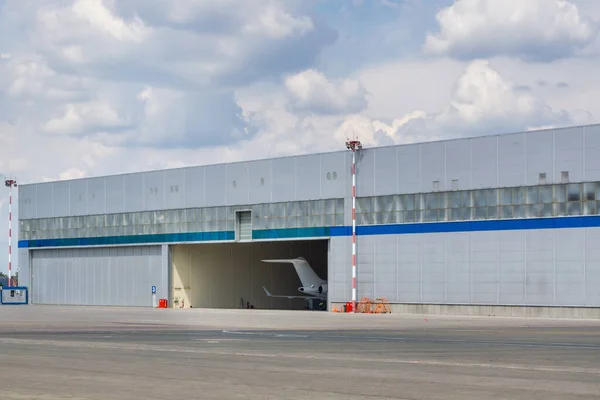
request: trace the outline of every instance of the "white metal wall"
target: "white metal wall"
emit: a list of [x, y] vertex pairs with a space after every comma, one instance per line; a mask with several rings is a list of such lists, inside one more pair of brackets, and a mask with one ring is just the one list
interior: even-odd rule
[[[519, 231], [500, 231], [364, 236], [358, 236], [358, 297], [386, 297], [390, 302], [434, 304], [538, 305], [573, 306], [600, 306], [600, 228], [558, 229]], [[345, 237], [331, 238], [330, 284], [331, 302], [347, 302], [351, 297], [350, 239]]]
[[[349, 197], [351, 184], [349, 173], [351, 155], [349, 151], [329, 153], [246, 162], [166, 170], [114, 176], [25, 185], [19, 186], [19, 219], [25, 219], [198, 207], [254, 204], [274, 202]], [[561, 172], [567, 171], [571, 182], [594, 181], [600, 180], [600, 125], [587, 126], [407, 145], [367, 149], [359, 153], [357, 190], [359, 196], [366, 196], [426, 192], [456, 188], [461, 190], [539, 184], [539, 173], [546, 173], [547, 183], [561, 183]]]
[[36, 250], [31, 252], [31, 302], [35, 304], [86, 305], [133, 306], [153, 306], [151, 288], [156, 285], [158, 298], [168, 298], [168, 272], [164, 271], [165, 265], [162, 254], [161, 246], [130, 247], [63, 249]]

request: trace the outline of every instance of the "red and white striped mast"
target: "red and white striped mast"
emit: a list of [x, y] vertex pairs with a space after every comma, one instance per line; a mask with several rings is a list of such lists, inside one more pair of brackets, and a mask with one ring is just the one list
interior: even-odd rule
[[12, 238], [12, 188], [17, 186], [16, 180], [12, 179], [5, 180], [5, 184], [9, 189], [9, 205], [8, 210], [9, 208], [8, 229], [8, 286], [12, 288], [12, 275], [11, 256], [11, 252], [12, 248], [11, 244]]
[[362, 148], [361, 142], [357, 140], [347, 140], [346, 145], [347, 149], [352, 150], [352, 167], [351, 171], [352, 175], [352, 308], [353, 312], [357, 312], [356, 308], [357, 296], [357, 290], [356, 286], [357, 276], [356, 269], [357, 271], [356, 242], [356, 196], [357, 192], [356, 187], [356, 156], [355, 158], [356, 151]]

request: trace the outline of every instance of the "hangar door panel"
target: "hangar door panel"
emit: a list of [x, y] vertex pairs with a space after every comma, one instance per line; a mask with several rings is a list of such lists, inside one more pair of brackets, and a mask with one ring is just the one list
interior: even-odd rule
[[32, 252], [32, 275], [31, 279], [32, 291], [31, 302], [37, 304], [128, 306], [153, 306], [151, 287], [161, 285], [162, 256], [160, 246], [141, 246], [134, 247], [36, 250]]

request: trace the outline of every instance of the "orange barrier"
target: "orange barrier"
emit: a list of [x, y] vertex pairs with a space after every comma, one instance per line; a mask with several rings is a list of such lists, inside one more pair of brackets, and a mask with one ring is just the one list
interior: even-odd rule
[[372, 308], [371, 310], [372, 302], [370, 298], [364, 297], [363, 296], [357, 305], [357, 312], [360, 313], [372, 313]]
[[156, 308], [168, 308], [168, 306], [167, 299], [159, 299], [158, 307]]
[[346, 302], [346, 312], [348, 312], [349, 313], [354, 311], [353, 308], [353, 303], [351, 302]]
[[[391, 308], [387, 299], [382, 297], [372, 300], [368, 297], [364, 297], [359, 300], [356, 304], [356, 312], [359, 313], [378, 314], [391, 313]], [[342, 312], [350, 313], [354, 311], [352, 306], [352, 302], [346, 302], [341, 309], [336, 308], [338, 307], [333, 307], [332, 312], [344, 313]]]
[[376, 308], [375, 313], [391, 313], [391, 308], [386, 298], [377, 298], [376, 301]]
[[367, 313], [371, 314], [372, 313], [376, 314], [391, 313], [391, 308], [386, 298], [378, 298], [374, 301], [367, 297], [363, 297], [357, 305], [357, 313]]

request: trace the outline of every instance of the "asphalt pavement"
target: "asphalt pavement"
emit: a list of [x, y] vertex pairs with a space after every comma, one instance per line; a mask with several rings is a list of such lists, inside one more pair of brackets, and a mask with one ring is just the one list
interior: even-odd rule
[[122, 399], [327, 399], [596, 399], [600, 399], [600, 320], [548, 320], [538, 319], [335, 314], [325, 312], [245, 310], [177, 310], [114, 308], [31, 306], [0, 307], [0, 373], [4, 383], [0, 396], [3, 400]]

